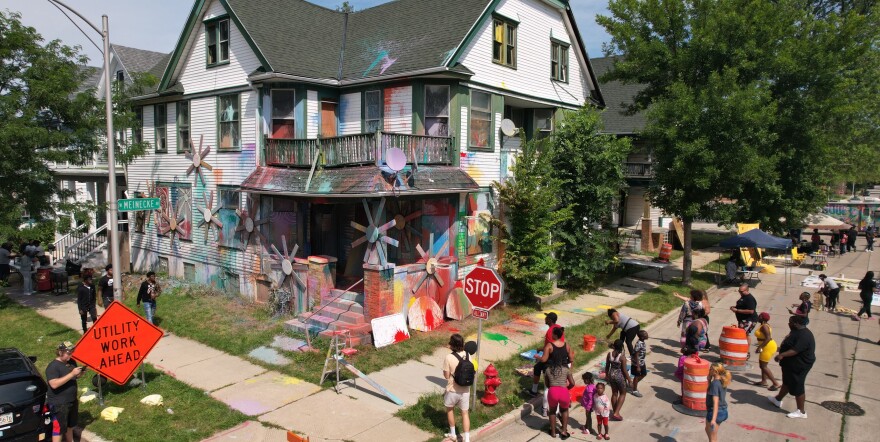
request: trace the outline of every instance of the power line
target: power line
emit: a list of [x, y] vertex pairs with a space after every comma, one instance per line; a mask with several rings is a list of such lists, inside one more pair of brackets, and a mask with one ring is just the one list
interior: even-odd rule
[[60, 12], [66, 16], [71, 23], [73, 23], [76, 28], [80, 30], [80, 31], [96, 48], [103, 55], [103, 51], [75, 21], [60, 7], [54, 2], [50, 0], [48, 0], [50, 4], [57, 8]]

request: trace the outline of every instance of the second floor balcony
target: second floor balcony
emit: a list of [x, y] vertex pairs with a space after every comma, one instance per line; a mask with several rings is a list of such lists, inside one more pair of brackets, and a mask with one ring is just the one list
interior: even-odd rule
[[624, 164], [625, 168], [625, 177], [629, 179], [650, 179], [654, 177], [653, 167], [651, 162], [627, 162]]
[[442, 165], [453, 165], [458, 152], [455, 148], [454, 138], [384, 132], [376, 132], [315, 139], [280, 139], [266, 138], [266, 162], [267, 166], [286, 167], [300, 167], [307, 168], [316, 163], [325, 167], [357, 166], [362, 165], [384, 165], [387, 150], [393, 147], [401, 149], [406, 154], [407, 164]]

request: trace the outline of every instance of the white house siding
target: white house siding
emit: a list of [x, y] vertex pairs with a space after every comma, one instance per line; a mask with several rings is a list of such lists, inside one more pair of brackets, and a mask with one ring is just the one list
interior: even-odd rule
[[475, 73], [470, 81], [535, 97], [544, 98], [578, 107], [584, 102], [585, 90], [589, 90], [586, 76], [577, 60], [578, 55], [573, 44], [569, 49], [569, 83], [564, 83], [551, 80], [551, 35], [558, 40], [574, 43], [575, 39], [570, 36], [564, 21], [563, 12], [539, 0], [505, 0], [500, 3], [496, 10], [499, 14], [520, 21], [517, 30], [517, 47], [516, 70], [493, 62], [492, 57], [493, 32], [491, 19], [484, 24], [478, 35], [465, 50], [461, 62]]
[[[199, 24], [192, 37], [191, 49], [181, 61], [184, 65], [179, 80], [187, 94], [209, 91], [243, 85], [247, 85], [247, 75], [262, 65], [232, 20], [230, 20], [230, 49], [229, 64], [208, 68], [206, 65], [205, 28], [204, 24]], [[225, 10], [218, 0], [213, 0], [207, 8], [204, 19], [208, 19], [226, 14]]]
[[[476, 151], [463, 148], [460, 160], [460, 168], [465, 171], [482, 187], [490, 187], [494, 181], [500, 181], [502, 175], [501, 148], [501, 139], [497, 134], [494, 138], [493, 149], [491, 152], [487, 151]], [[461, 119], [462, 123], [461, 134], [462, 140], [468, 140], [468, 107], [463, 106], [461, 109]], [[500, 127], [503, 115], [501, 112], [493, 112], [494, 128]]]
[[317, 91], [308, 90], [307, 93], [306, 117], [307, 121], [307, 138], [313, 139], [318, 137], [319, 123], [320, 116], [318, 95]]
[[[217, 246], [216, 231], [212, 228], [207, 239], [204, 227], [197, 227], [202, 218], [199, 207], [205, 207], [205, 199], [214, 191], [212, 207], [216, 208], [219, 203], [218, 185], [238, 186], [256, 167], [257, 131], [257, 91], [248, 91], [240, 93], [241, 134], [242, 144], [240, 152], [217, 152], [216, 97], [204, 97], [191, 100], [191, 131], [196, 147], [203, 136], [203, 146], [211, 146], [211, 152], [204, 161], [214, 167], [212, 171], [204, 170], [205, 184], [193, 173], [187, 176], [186, 171], [191, 163], [183, 154], [177, 154], [170, 140], [176, 140], [176, 125], [170, 110], [167, 128], [169, 141], [168, 153], [156, 153], [151, 149], [129, 167], [130, 190], [147, 193], [148, 182], [176, 182], [189, 184], [193, 194], [191, 218], [193, 225], [192, 241], [174, 240], [173, 246], [169, 237], [158, 237], [154, 218], [149, 220], [143, 233], [131, 231], [132, 259], [137, 271], [156, 270], [160, 256], [169, 258], [169, 273], [174, 276], [183, 277], [184, 263], [195, 264], [197, 283], [219, 283], [228, 272], [239, 276], [239, 290], [250, 296], [255, 295], [256, 285], [252, 275], [260, 271], [260, 252], [253, 244], [247, 251]], [[154, 117], [153, 106], [144, 106], [144, 139], [152, 142], [154, 134]], [[242, 193], [240, 208], [247, 209], [247, 195]], [[173, 103], [169, 103], [169, 110], [173, 108]]]
[[[642, 218], [644, 209], [646, 188], [642, 187], [630, 187], [627, 192], [626, 206], [625, 211], [624, 226], [630, 227], [638, 225]], [[652, 221], [657, 225], [657, 221], [662, 215], [662, 210], [658, 207], [652, 206], [650, 212]]]
[[399, 133], [412, 134], [412, 101], [413, 97], [412, 92], [412, 87], [408, 85], [406, 86], [390, 87], [384, 89], [383, 105], [384, 111], [384, 130], [390, 132]]
[[345, 135], [358, 134], [362, 132], [361, 127], [361, 92], [345, 94], [340, 96], [339, 115], [339, 131], [340, 135]]

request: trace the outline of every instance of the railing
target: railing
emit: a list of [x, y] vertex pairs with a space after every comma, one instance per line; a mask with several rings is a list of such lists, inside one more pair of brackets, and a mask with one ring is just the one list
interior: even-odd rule
[[108, 225], [104, 224], [88, 234], [68, 247], [64, 255], [65, 259], [76, 263], [80, 263], [97, 251], [106, 246], [108, 239]]
[[625, 165], [625, 172], [627, 178], [648, 178], [653, 177], [652, 163], [640, 163], [626, 162]]
[[271, 166], [292, 167], [311, 167], [319, 152], [323, 155], [320, 164], [326, 167], [351, 166], [369, 164], [385, 164], [385, 150], [391, 147], [398, 147], [406, 153], [407, 163], [432, 164], [453, 164], [455, 152], [453, 138], [381, 132], [317, 139], [303, 139], [287, 140], [266, 138], [266, 163]]
[[84, 238], [89, 234], [86, 229], [89, 226], [85, 225], [75, 229], [66, 235], [63, 236], [52, 244], [50, 254], [55, 262], [65, 256], [69, 248]]

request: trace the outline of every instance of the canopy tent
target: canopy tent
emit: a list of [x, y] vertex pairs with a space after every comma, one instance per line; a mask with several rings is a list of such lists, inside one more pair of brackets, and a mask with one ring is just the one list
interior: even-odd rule
[[720, 242], [720, 246], [726, 248], [760, 248], [785, 250], [791, 248], [791, 241], [784, 238], [775, 237], [764, 232], [759, 229], [753, 229], [743, 233], [726, 239]]
[[851, 226], [844, 222], [826, 214], [818, 213], [820, 214], [813, 214], [806, 217], [803, 221], [806, 229], [833, 230], [849, 229]]

